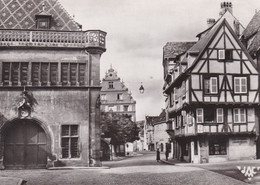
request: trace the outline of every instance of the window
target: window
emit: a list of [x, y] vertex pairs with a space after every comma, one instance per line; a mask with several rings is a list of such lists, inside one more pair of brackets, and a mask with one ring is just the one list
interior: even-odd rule
[[51, 15], [43, 15], [45, 16], [41, 15], [36, 15], [36, 28], [39, 29], [49, 29], [50, 27], [51, 19]]
[[57, 75], [58, 71], [58, 64], [56, 63], [51, 63], [50, 66], [50, 79], [51, 85], [57, 85], [58, 79], [58, 73]]
[[234, 123], [245, 123], [246, 121], [246, 110], [243, 108], [235, 108], [233, 112], [233, 115]]
[[223, 109], [222, 108], [218, 108], [216, 109], [217, 115], [217, 123], [223, 123], [224, 122], [223, 115]]
[[77, 83], [77, 64], [75, 63], [71, 64], [70, 65], [70, 81], [71, 85], [76, 85]]
[[224, 60], [229, 61], [233, 59], [232, 50], [228, 49], [226, 50], [218, 50], [218, 59], [220, 60]]
[[109, 88], [115, 88], [113, 86], [113, 82], [109, 82]]
[[215, 137], [214, 139], [210, 139], [209, 142], [209, 155], [227, 155], [226, 148], [226, 139], [220, 138], [216, 139]]
[[226, 61], [229, 61], [233, 59], [232, 52], [232, 50], [225, 50], [225, 57]]
[[3, 84], [5, 85], [9, 85], [10, 78], [9, 77], [11, 73], [10, 69], [11, 63], [3, 63], [3, 72], [2, 73], [3, 77], [2, 75], [3, 80]]
[[128, 105], [124, 105], [124, 111], [128, 111], [128, 107], [130, 107]]
[[21, 85], [27, 85], [28, 77], [28, 63], [21, 63], [21, 70], [20, 77]]
[[40, 63], [32, 63], [32, 85], [39, 85], [40, 80], [39, 78], [40, 70], [39, 72], [40, 68]]
[[79, 80], [78, 78], [79, 84], [80, 85], [84, 85], [85, 83], [85, 78], [86, 64], [79, 64], [79, 69], [78, 74], [79, 72], [79, 78], [78, 76]]
[[215, 122], [216, 118], [215, 113], [216, 111], [217, 110], [211, 107], [208, 108], [205, 108], [204, 111], [204, 122]]
[[61, 140], [62, 154], [62, 158], [78, 158], [79, 156], [78, 142], [79, 138], [78, 131], [78, 125], [62, 125], [61, 130]]
[[218, 78], [216, 77], [205, 77], [204, 80], [204, 90], [205, 94], [217, 94], [218, 92]]
[[196, 119], [197, 123], [201, 123], [204, 122], [203, 117], [203, 109], [201, 108], [197, 109], [196, 110]]
[[68, 66], [69, 66], [68, 63], [62, 63], [61, 66], [61, 81], [62, 85], [67, 85], [68, 83], [68, 71], [69, 73], [68, 69], [69, 71]]
[[121, 93], [117, 94], [117, 100], [123, 100], [123, 95], [124, 94]]
[[28, 69], [28, 63], [12, 62], [14, 63], [5, 62], [7, 63], [3, 63], [2, 76], [3, 84], [6, 85], [23, 85], [27, 85]]
[[47, 63], [41, 63], [41, 78], [40, 82], [41, 80], [41, 85], [47, 85], [48, 81], [48, 77], [49, 73], [48, 75], [49, 68], [49, 64]]
[[101, 100], [106, 100], [106, 94], [101, 94]]
[[234, 77], [234, 92], [237, 93], [247, 93], [247, 77]]

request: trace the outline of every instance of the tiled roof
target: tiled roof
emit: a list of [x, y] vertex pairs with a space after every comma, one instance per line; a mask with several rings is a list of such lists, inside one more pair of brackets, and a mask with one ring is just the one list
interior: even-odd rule
[[258, 31], [254, 38], [250, 44], [249, 46], [248, 44], [248, 51], [251, 56], [257, 52], [260, 48], [260, 32]]
[[256, 12], [255, 14], [247, 26], [243, 33], [244, 39], [247, 39], [253, 35], [257, 32], [258, 32], [258, 31], [260, 27], [260, 11]]
[[52, 15], [51, 30], [75, 31], [80, 30], [80, 25], [73, 20], [73, 19], [62, 6], [57, 0], [0, 0], [0, 29], [36, 29], [35, 22], [35, 15], [41, 13], [43, 10], [43, 3], [45, 6], [45, 12]]
[[198, 53], [202, 51], [206, 45], [210, 40], [216, 31], [217, 30], [220, 24], [218, 24], [218, 26], [216, 26], [210, 30], [207, 34], [189, 49], [188, 52], [198, 52]]
[[164, 108], [163, 110], [160, 114], [159, 116], [146, 116], [146, 120], [149, 125], [153, 125], [157, 123], [164, 122], [166, 121], [166, 113]]
[[163, 57], [166, 58], [175, 58], [176, 56], [185, 52], [197, 42], [167, 42], [165, 46], [163, 48]]

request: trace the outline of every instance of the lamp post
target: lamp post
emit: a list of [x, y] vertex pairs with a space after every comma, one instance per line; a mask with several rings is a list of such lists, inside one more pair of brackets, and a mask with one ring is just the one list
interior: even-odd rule
[[144, 88], [142, 84], [142, 83], [141, 81], [141, 85], [139, 89], [139, 91], [142, 95], [144, 92]]

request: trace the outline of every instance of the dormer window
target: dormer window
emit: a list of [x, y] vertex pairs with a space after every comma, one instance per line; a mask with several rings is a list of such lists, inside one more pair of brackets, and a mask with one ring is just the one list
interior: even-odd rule
[[45, 6], [43, 3], [43, 8], [41, 12], [35, 15], [36, 24], [36, 28], [39, 29], [50, 29], [51, 25], [51, 21], [52, 15], [47, 13], [45, 10]]
[[35, 28], [40, 29], [49, 29], [50, 27], [50, 23], [49, 19], [44, 18], [46, 19], [44, 19], [43, 17], [42, 19], [38, 19], [37, 22], [37, 27]]

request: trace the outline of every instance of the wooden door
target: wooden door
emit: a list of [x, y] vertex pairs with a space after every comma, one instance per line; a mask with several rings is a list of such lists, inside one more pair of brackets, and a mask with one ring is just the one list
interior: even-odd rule
[[43, 129], [37, 124], [30, 120], [19, 120], [14, 123], [8, 130], [5, 138], [4, 157], [4, 163], [6, 168], [18, 169], [45, 168], [47, 163], [47, 154], [46, 150], [47, 142], [46, 135]]

